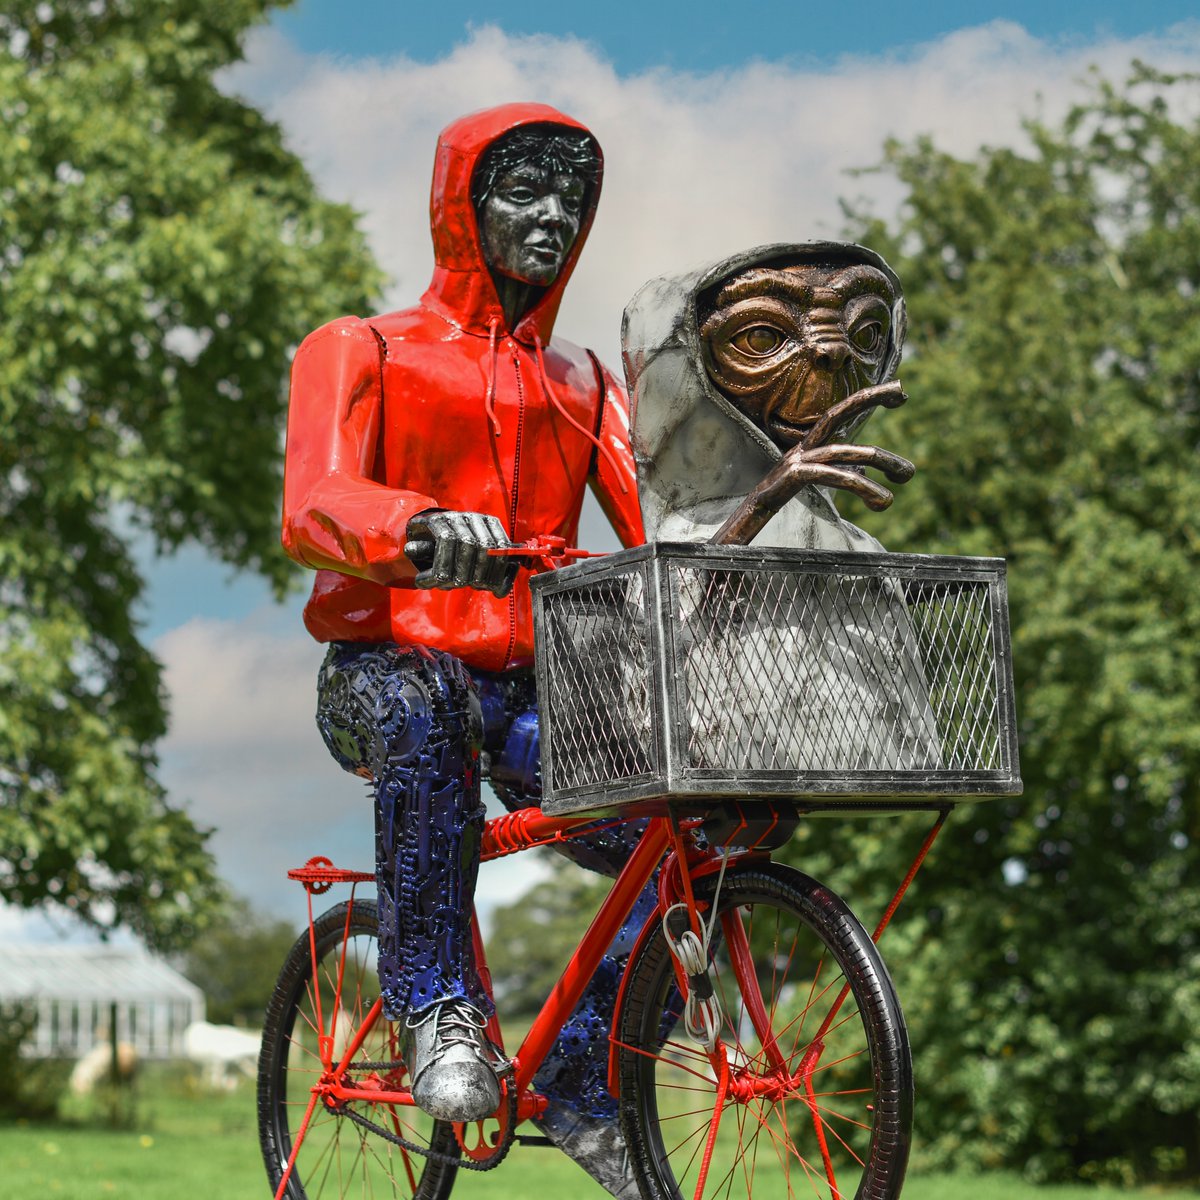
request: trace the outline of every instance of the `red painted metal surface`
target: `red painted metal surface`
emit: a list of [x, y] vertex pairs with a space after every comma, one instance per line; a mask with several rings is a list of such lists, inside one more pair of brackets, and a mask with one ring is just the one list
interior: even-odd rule
[[327, 891], [334, 883], [374, 882], [375, 874], [335, 868], [330, 859], [320, 856], [314, 856], [308, 860], [303, 867], [289, 870], [287, 874], [288, 879], [303, 883], [310, 895], [319, 895]]
[[665, 852], [670, 838], [664, 820], [652, 820], [618, 878], [593, 919], [566, 968], [532, 1025], [517, 1054], [516, 1082], [522, 1091], [528, 1086], [563, 1025], [582, 997], [584, 989], [599, 965], [600, 961]]
[[779, 1047], [771, 1025], [771, 1015], [767, 1009], [761, 992], [749, 942], [740, 914], [735, 910], [721, 914], [722, 929], [730, 956], [731, 964], [745, 1006], [765, 1056], [772, 1069], [786, 1072], [786, 1059]]
[[564, 842], [587, 833], [596, 832], [619, 825], [621, 821], [599, 822], [593, 817], [550, 817], [543, 815], [540, 809], [528, 807], [487, 821], [482, 841], [482, 858], [485, 862], [530, 848]]
[[950, 810], [948, 808], [941, 811], [904, 878], [872, 935], [872, 939], [876, 944], [890, 922], [909, 887], [923, 864], [946, 820]]
[[575, 542], [584, 488], [590, 477], [603, 507], [626, 546], [644, 541], [623, 387], [586, 352], [550, 338], [558, 307], [594, 215], [598, 183], [561, 273], [513, 329], [509, 329], [484, 255], [470, 193], [471, 174], [486, 146], [516, 127], [544, 122], [582, 131], [580, 124], [544, 105], [518, 103], [473, 114], [447, 127], [439, 141], [430, 203], [436, 265], [432, 282], [417, 307], [365, 320], [343, 317], [308, 336], [293, 362], [284, 499], [284, 543], [289, 555], [320, 571], [304, 619], [317, 640], [392, 641], [447, 650], [478, 669], [501, 670], [533, 662], [532, 610], [525, 568], [507, 598], [472, 589], [414, 589], [415, 568], [402, 552], [408, 520], [429, 508], [482, 512], [499, 518], [514, 542], [542, 534]]

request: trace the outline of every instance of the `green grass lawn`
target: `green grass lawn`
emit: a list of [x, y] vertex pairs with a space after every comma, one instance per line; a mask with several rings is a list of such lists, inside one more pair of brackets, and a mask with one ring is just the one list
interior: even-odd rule
[[[152, 1077], [143, 1082], [135, 1100], [136, 1119], [131, 1130], [113, 1131], [82, 1124], [10, 1124], [0, 1128], [0, 1200], [225, 1200], [265, 1200], [269, 1193], [258, 1150], [252, 1085], [247, 1084], [232, 1094], [211, 1094], [184, 1080], [167, 1087]], [[454, 1191], [455, 1200], [526, 1200], [530, 1197], [576, 1200], [603, 1200], [606, 1194], [565, 1157], [552, 1149], [517, 1146], [499, 1170], [486, 1174], [460, 1172]], [[1120, 1195], [1130, 1200], [1163, 1195], [1152, 1191], [1114, 1192], [1080, 1186], [1034, 1188], [1011, 1176], [959, 1177], [913, 1177], [904, 1189], [905, 1200], [1097, 1200]], [[1200, 1200], [1200, 1192], [1170, 1192], [1171, 1200]], [[67, 1115], [80, 1119], [87, 1114], [68, 1103]]]

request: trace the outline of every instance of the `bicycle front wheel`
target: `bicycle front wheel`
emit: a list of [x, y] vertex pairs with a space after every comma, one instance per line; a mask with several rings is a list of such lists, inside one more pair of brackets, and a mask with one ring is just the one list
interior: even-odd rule
[[[728, 1072], [716, 1070], [707, 1054], [686, 1036], [671, 954], [660, 927], [632, 962], [618, 1038], [621, 1122], [643, 1195], [650, 1200], [691, 1200], [703, 1173], [703, 1197], [818, 1197], [822, 1200], [893, 1200], [900, 1195], [909, 1151], [912, 1113], [912, 1069], [906, 1030], [894, 988], [874, 943], [844, 902], [815, 880], [780, 864], [766, 863], [729, 871], [721, 887], [708, 954]], [[711, 904], [717, 882], [710, 876], [698, 887], [698, 899]]]
[[[314, 976], [308, 931], [299, 936], [284, 965], [266, 1013], [258, 1073], [258, 1115], [262, 1153], [273, 1193], [278, 1190], [314, 1088], [323, 1075], [317, 1037], [333, 1033], [335, 1062], [339, 1060], [378, 996], [376, 906], [370, 902], [354, 902], [353, 909], [342, 903], [322, 914], [314, 923], [317, 970]], [[458, 1169], [453, 1163], [430, 1160], [353, 1122], [351, 1111], [403, 1140], [457, 1158], [459, 1151], [451, 1125], [431, 1119], [417, 1108], [352, 1101], [335, 1108], [317, 1101], [284, 1194], [288, 1200], [328, 1200], [345, 1197], [385, 1197], [412, 1200], [446, 1200]], [[352, 1061], [346, 1081], [365, 1087], [372, 1081], [390, 1091], [407, 1087], [396, 1026], [380, 1017]]]

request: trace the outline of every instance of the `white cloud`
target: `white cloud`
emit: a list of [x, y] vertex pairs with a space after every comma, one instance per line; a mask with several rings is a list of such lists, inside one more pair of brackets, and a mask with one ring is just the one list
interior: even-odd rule
[[[161, 745], [163, 779], [175, 804], [185, 804], [197, 823], [213, 830], [212, 844], [224, 878], [260, 906], [300, 920], [304, 910], [301, 886], [285, 880], [286, 871], [319, 854], [344, 867], [369, 871], [373, 864], [373, 808], [365, 783], [341, 770], [327, 752], [314, 723], [316, 672], [324, 650], [300, 629], [298, 615], [285, 627], [280, 610], [267, 609], [243, 621], [195, 619], [161, 637], [153, 647], [165, 666], [165, 683], [171, 697], [171, 732]], [[525, 854], [484, 868], [477, 899], [483, 913], [546, 875], [542, 862]]]
[[761, 242], [834, 235], [842, 228], [838, 197], [868, 192], [886, 209], [898, 200], [897, 186], [881, 176], [849, 180], [845, 171], [878, 163], [884, 139], [930, 133], [946, 150], [966, 154], [980, 145], [1019, 141], [1022, 118], [1037, 115], [1053, 119], [1081, 94], [1079, 83], [1092, 63], [1119, 79], [1135, 55], [1170, 70], [1200, 67], [1200, 22], [1190, 22], [1157, 37], [1052, 44], [1034, 38], [1012, 22], [998, 21], [948, 35], [900, 57], [848, 58], [829, 70], [754, 62], [740, 68], [701, 75], [658, 69], [625, 78], [584, 41], [544, 36], [511, 36], [492, 26], [480, 28], [442, 60], [421, 64], [404, 58], [347, 61], [304, 55], [271, 27], [251, 36], [247, 62], [229, 74], [229, 86], [266, 106], [310, 166], [326, 193], [360, 208], [374, 249], [394, 281], [387, 300], [398, 307], [414, 302], [424, 288], [432, 265], [427, 213], [429, 178], [437, 131], [463, 112], [510, 100], [536, 98], [558, 106], [590, 125], [606, 150], [606, 180], [599, 216], [560, 316], [559, 331], [617, 363], [620, 311], [641, 282]]
[[[1092, 63], [1118, 78], [1135, 55], [1172, 70], [1200, 68], [1200, 23], [1190, 23], [1158, 38], [1066, 44], [1039, 42], [1011, 23], [998, 22], [950, 35], [899, 58], [847, 59], [828, 70], [755, 63], [727, 71], [693, 76], [663, 69], [623, 78], [592, 47], [573, 39], [510, 36], [493, 27], [481, 28], [440, 62], [340, 61], [305, 55], [270, 27], [251, 37], [246, 64], [229, 73], [228, 85], [265, 106], [312, 169], [325, 193], [359, 207], [373, 246], [394, 281], [388, 300], [398, 306], [416, 301], [432, 266], [427, 220], [429, 174], [437, 131], [459, 114], [503, 101], [533, 97], [556, 105], [591, 125], [606, 150], [607, 174], [599, 218], [560, 317], [559, 330], [617, 363], [620, 310], [644, 280], [759, 242], [835, 235], [841, 226], [837, 196], [868, 190], [885, 208], [897, 203], [898, 189], [880, 176], [851, 180], [843, 172], [878, 162], [883, 139], [929, 133], [948, 150], [966, 154], [979, 145], [1017, 142], [1023, 116], [1058, 117], [1080, 93], [1078, 82]], [[172, 701], [172, 732], [162, 747], [164, 777], [176, 802], [186, 802], [200, 823], [215, 827], [213, 844], [225, 876], [262, 904], [299, 916], [303, 895], [281, 880], [285, 869], [319, 852], [348, 865], [370, 864], [371, 807], [362, 785], [333, 765], [313, 725], [315, 671], [321, 652], [302, 631], [297, 614], [268, 618], [259, 613], [241, 621], [193, 620], [159, 639]], [[523, 856], [484, 870], [483, 907], [523, 889], [542, 869]]]

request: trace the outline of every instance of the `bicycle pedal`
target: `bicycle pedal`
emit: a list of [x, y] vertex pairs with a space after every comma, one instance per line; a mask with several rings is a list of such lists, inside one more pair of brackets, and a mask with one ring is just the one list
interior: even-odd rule
[[554, 1147], [555, 1143], [550, 1138], [540, 1135], [516, 1135], [515, 1140], [519, 1145], [526, 1146], [535, 1146]]

